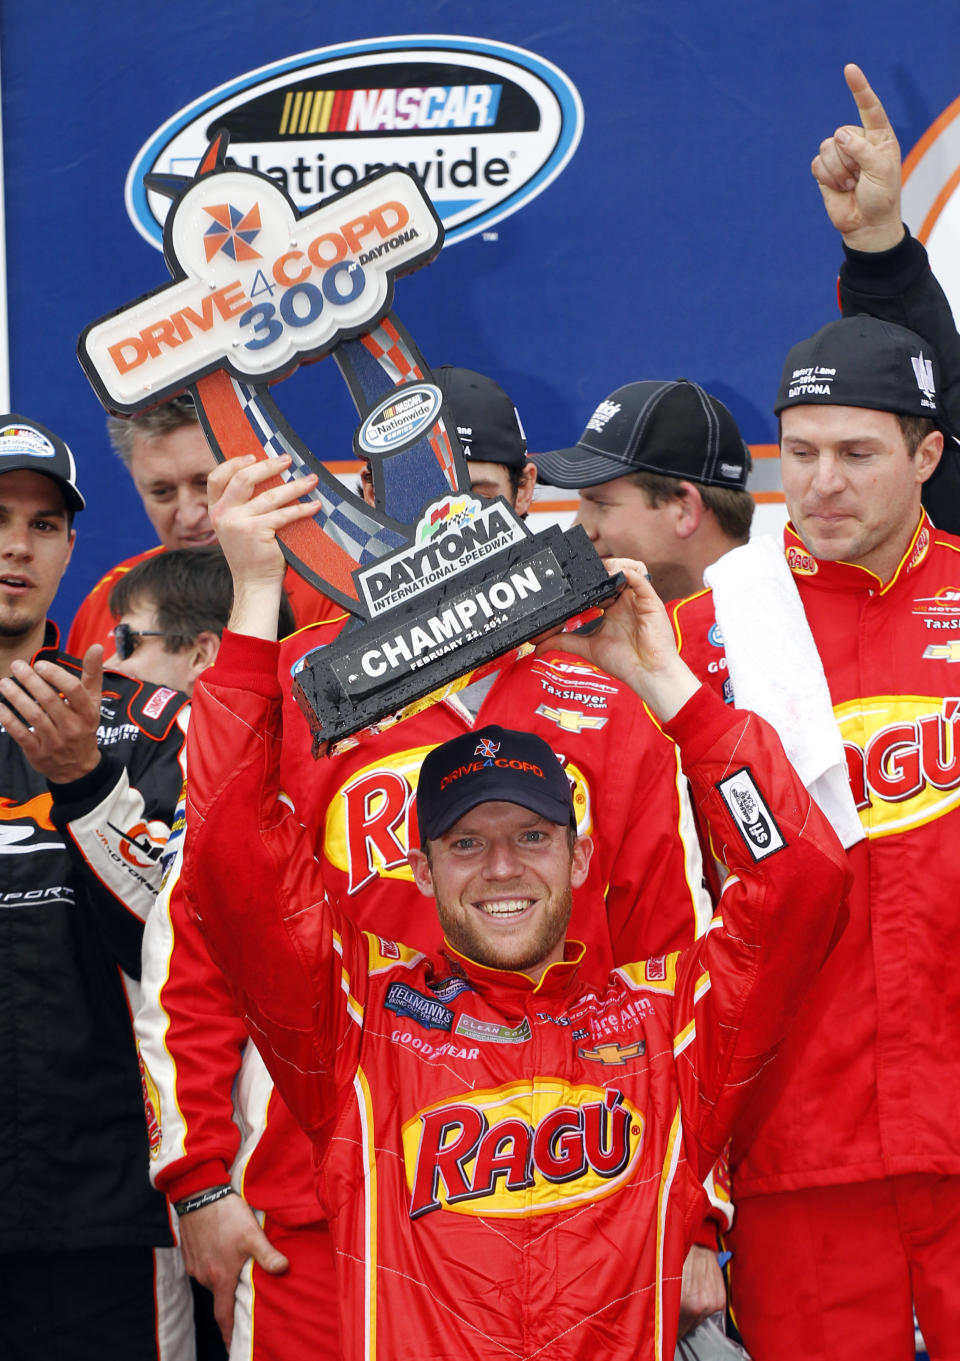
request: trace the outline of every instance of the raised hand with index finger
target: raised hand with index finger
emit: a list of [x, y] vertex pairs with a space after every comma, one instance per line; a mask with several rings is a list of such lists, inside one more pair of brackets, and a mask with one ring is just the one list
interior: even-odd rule
[[821, 143], [819, 153], [812, 162], [811, 170], [820, 188], [830, 220], [842, 234], [845, 244], [854, 249], [874, 252], [893, 248], [904, 235], [901, 214], [901, 160], [899, 143], [882, 104], [859, 67], [851, 62], [844, 69], [845, 79], [857, 105], [861, 125], [843, 125]]

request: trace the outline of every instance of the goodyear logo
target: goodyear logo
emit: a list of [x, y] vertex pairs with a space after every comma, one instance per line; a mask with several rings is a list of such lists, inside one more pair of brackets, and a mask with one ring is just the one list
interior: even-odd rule
[[366, 40], [308, 51], [236, 77], [180, 109], [149, 137], [129, 169], [126, 186], [127, 210], [139, 233], [160, 249], [169, 201], [143, 184], [146, 175], [193, 175], [204, 154], [210, 128], [224, 129], [230, 136], [230, 157], [237, 166], [267, 174], [303, 210], [353, 186], [377, 169], [398, 165], [418, 178], [444, 225], [447, 244], [470, 236], [517, 211], [548, 187], [572, 158], [583, 131], [581, 97], [567, 75], [536, 53], [504, 43], [471, 38], [395, 36]]
[[844, 740], [850, 783], [867, 837], [880, 837], [922, 826], [960, 806], [960, 698], [904, 696], [879, 696], [836, 706], [835, 713]]
[[412, 1219], [441, 1209], [484, 1218], [553, 1213], [609, 1196], [632, 1177], [643, 1146], [644, 1117], [615, 1089], [571, 1085], [557, 1078], [536, 1078], [530, 1083], [512, 1084], [427, 1108], [405, 1123], [401, 1132]]

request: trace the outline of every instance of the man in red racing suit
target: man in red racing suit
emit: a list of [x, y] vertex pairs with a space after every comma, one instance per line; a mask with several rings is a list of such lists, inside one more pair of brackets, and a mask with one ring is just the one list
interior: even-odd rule
[[[442, 938], [433, 908], [416, 889], [407, 860], [408, 845], [416, 845], [414, 802], [420, 763], [436, 744], [491, 721], [536, 732], [554, 745], [571, 782], [579, 829], [596, 843], [587, 881], [575, 891], [571, 933], [587, 947], [580, 974], [602, 984], [614, 963], [676, 950], [707, 930], [712, 913], [679, 756], [630, 687], [573, 655], [551, 648], [541, 657], [507, 661], [473, 691], [461, 688], [409, 719], [360, 736], [335, 760], [312, 760], [307, 724], [291, 697], [291, 673], [303, 655], [335, 638], [343, 621], [308, 628], [281, 643], [279, 672], [284, 698], [283, 786], [304, 826], [312, 830], [328, 887], [358, 925], [425, 950], [438, 949]], [[328, 1234], [319, 1217], [309, 1144], [280, 1101], [247, 1035], [226, 983], [186, 913], [177, 879], [171, 876], [148, 923], [144, 947], [145, 990], [137, 1027], [151, 1100], [152, 1177], [173, 1202], [231, 1182], [257, 1214], [264, 1234], [248, 1237], [233, 1319], [236, 1355], [273, 1356], [271, 1338], [282, 1338], [283, 1355], [314, 1354], [317, 1316], [335, 1296]], [[717, 1222], [727, 1228], [730, 1204], [722, 1170], [707, 1183], [711, 1207], [698, 1241], [708, 1253], [715, 1250]], [[212, 1221], [228, 1216], [244, 1232], [238, 1204], [220, 1202], [190, 1215], [191, 1231], [205, 1218], [221, 1248], [228, 1231]], [[269, 1280], [282, 1252], [290, 1269]], [[224, 1301], [218, 1311], [225, 1333], [231, 1328]]]
[[[779, 1097], [752, 1141], [733, 1145], [732, 1168], [738, 1215], [731, 1241], [731, 1301], [746, 1344], [754, 1358], [852, 1358], [899, 1361], [914, 1355], [914, 1310], [932, 1356], [957, 1355], [956, 1259], [960, 1248], [960, 1064], [955, 1043], [960, 990], [949, 943], [960, 899], [960, 864], [953, 841], [960, 828], [960, 676], [960, 539], [935, 528], [921, 509], [953, 413], [943, 394], [956, 391], [956, 335], [950, 348], [952, 384], [936, 364], [940, 353], [913, 333], [850, 316], [790, 352], [776, 408], [781, 413], [783, 480], [792, 522], [783, 536], [786, 561], [825, 674], [864, 838], [848, 851], [854, 876], [848, 929], [814, 985], [781, 1056]], [[841, 150], [828, 138], [813, 168], [846, 246], [864, 252], [856, 264], [861, 278], [873, 251], [906, 252], [899, 212], [899, 153], [889, 120], [858, 67], [845, 69], [864, 124], [859, 136], [845, 129], [863, 168], [828, 179]], [[712, 595], [704, 593], [674, 607], [680, 651], [697, 675], [742, 702], [727, 675], [733, 649], [715, 625]], [[950, 314], [932, 326], [928, 303], [940, 293], [927, 271], [888, 308], [889, 316], [946, 337]], [[776, 670], [776, 649], [771, 645], [764, 667]]]
[[[280, 795], [277, 760], [282, 740], [276, 644], [227, 635], [216, 669], [197, 692], [198, 740], [191, 752], [183, 883], [218, 961], [237, 986], [240, 1008], [286, 1101], [317, 1146], [321, 1191], [336, 1246], [343, 1351], [346, 1357], [452, 1355], [625, 1356], [670, 1354], [675, 1336], [682, 1261], [700, 1213], [701, 1183], [827, 949], [837, 922], [847, 869], [834, 838], [759, 719], [726, 710], [662, 658], [667, 623], [648, 583], [631, 567], [631, 590], [588, 644], [600, 665], [614, 671], [616, 641], [639, 612], [632, 638], [646, 638], [654, 606], [663, 629], [646, 671], [631, 650], [631, 683], [671, 724], [694, 784], [696, 801], [735, 869], [713, 930], [687, 952], [618, 970], [602, 991], [577, 980], [578, 946], [558, 947], [534, 966], [499, 969], [474, 963], [454, 944], [431, 956], [357, 930], [326, 896], [312, 844]], [[532, 915], [543, 910], [544, 895], [501, 864], [497, 849], [485, 869], [498, 901], [515, 891]], [[462, 818], [432, 852], [476, 845]], [[245, 847], [242, 888], [231, 847]], [[565, 872], [583, 864], [578, 838]], [[656, 678], [674, 676], [668, 702]], [[482, 808], [518, 811], [511, 801]], [[414, 869], [424, 890], [423, 854]]]

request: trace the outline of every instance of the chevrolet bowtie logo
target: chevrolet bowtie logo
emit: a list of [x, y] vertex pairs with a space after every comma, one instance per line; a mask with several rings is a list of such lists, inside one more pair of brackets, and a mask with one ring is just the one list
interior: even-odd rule
[[555, 708], [542, 703], [537, 709], [536, 713], [545, 717], [556, 723], [562, 730], [577, 733], [585, 729], [600, 729], [607, 723], [607, 718], [583, 714], [581, 711], [562, 708]]
[[949, 662], [960, 662], [960, 641], [939, 644], [929, 644], [923, 654], [923, 659], [943, 660]]
[[645, 1052], [645, 1041], [640, 1040], [624, 1045], [614, 1042], [601, 1044], [591, 1049], [578, 1048], [578, 1057], [599, 1062], [607, 1066], [622, 1066], [629, 1060], [642, 1056]]

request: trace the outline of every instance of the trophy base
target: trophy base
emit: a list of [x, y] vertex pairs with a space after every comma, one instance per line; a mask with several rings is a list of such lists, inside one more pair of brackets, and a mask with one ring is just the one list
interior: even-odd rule
[[564, 531], [554, 525], [457, 574], [439, 586], [415, 596], [334, 642], [307, 655], [294, 679], [293, 694], [311, 727], [314, 757], [325, 754], [330, 746], [431, 694], [458, 677], [480, 667], [591, 608], [614, 599], [625, 585], [622, 575], [610, 577], [580, 525]]

